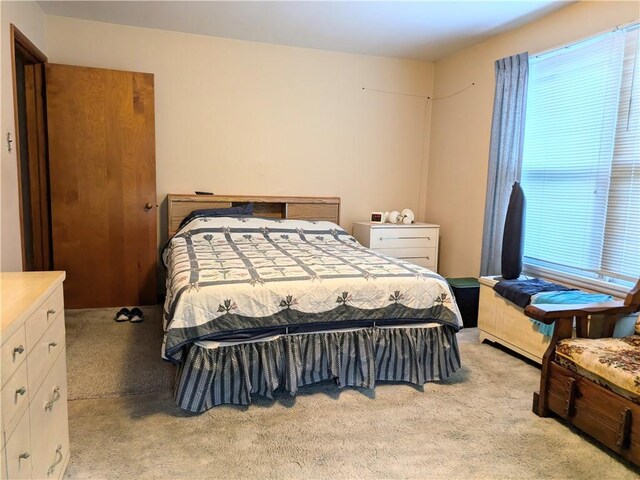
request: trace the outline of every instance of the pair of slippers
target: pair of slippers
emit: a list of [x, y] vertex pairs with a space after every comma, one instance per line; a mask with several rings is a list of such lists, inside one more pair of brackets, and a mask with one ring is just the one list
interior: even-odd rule
[[127, 308], [123, 308], [118, 311], [115, 316], [115, 322], [121, 322], [128, 321], [134, 323], [143, 322], [143, 312], [138, 308], [136, 307], [131, 310]]

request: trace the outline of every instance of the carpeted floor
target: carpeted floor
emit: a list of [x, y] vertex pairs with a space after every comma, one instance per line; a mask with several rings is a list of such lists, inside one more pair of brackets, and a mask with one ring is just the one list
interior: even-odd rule
[[170, 388], [173, 383], [174, 367], [160, 359], [163, 332], [161, 306], [143, 307], [144, 321], [140, 323], [116, 322], [112, 319], [117, 309], [105, 309], [66, 310], [65, 317], [67, 352], [68, 396], [69, 400], [108, 397], [154, 392]]
[[[80, 397], [110, 397], [119, 391], [123, 394], [159, 389], [157, 393], [69, 401], [69, 413], [72, 456], [66, 478], [147, 479], [174, 478], [268, 478], [289, 479], [326, 478], [469, 479], [510, 478], [638, 479], [638, 472], [553, 418], [542, 419], [531, 413], [531, 396], [538, 383], [539, 369], [492, 346], [477, 344], [477, 329], [467, 329], [458, 334], [464, 368], [446, 382], [426, 384], [424, 389], [402, 384], [379, 384], [375, 390], [339, 389], [331, 382], [303, 389], [296, 398], [281, 393], [274, 402], [258, 398], [250, 407], [217, 407], [199, 416], [187, 414], [174, 405], [164, 366], [159, 361], [159, 336], [151, 320], [144, 326], [108, 324], [105, 312], [101, 326], [98, 312], [72, 312], [67, 316], [69, 341], [69, 391]], [[93, 347], [94, 358], [74, 358], [89, 353], [82, 345], [85, 336], [102, 338], [99, 348]], [[120, 342], [128, 346], [108, 348], [108, 342]], [[106, 373], [91, 374], [81, 370], [96, 368]], [[125, 367], [139, 371], [133, 375]]]

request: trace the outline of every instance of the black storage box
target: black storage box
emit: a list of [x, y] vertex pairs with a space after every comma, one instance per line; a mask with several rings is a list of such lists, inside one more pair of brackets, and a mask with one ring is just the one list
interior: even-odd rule
[[468, 277], [462, 278], [448, 278], [446, 279], [450, 285], [463, 319], [464, 328], [477, 327], [479, 296], [479, 290], [480, 286], [477, 278]]

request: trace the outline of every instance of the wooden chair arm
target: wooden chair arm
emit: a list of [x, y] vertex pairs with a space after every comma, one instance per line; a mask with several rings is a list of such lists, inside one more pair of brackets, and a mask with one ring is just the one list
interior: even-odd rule
[[576, 305], [548, 304], [544, 304], [528, 305], [525, 309], [525, 315], [536, 320], [546, 324], [550, 324], [560, 318], [566, 317], [585, 318], [592, 315], [627, 315], [635, 312], [639, 309], [637, 305], [626, 305], [621, 301], [612, 301], [610, 302], [596, 303]]

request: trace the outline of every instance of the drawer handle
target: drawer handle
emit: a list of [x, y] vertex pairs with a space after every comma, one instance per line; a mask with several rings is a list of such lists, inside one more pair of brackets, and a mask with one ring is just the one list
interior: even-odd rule
[[55, 347], [58, 345], [55, 341], [54, 342], [50, 342], [48, 345], [50, 348]]
[[23, 386], [16, 390], [16, 398], [19, 395], [23, 395], [25, 394], [27, 390], [25, 386]]
[[409, 236], [408, 236], [401, 236], [396, 238], [394, 237], [379, 237], [379, 241], [389, 240], [400, 239], [398, 240], [411, 239], [425, 239], [430, 241], [430, 237]]
[[13, 355], [14, 361], [16, 356], [17, 355], [22, 354], [25, 350], [24, 346], [23, 345], [19, 345], [19, 346], [14, 348]]
[[53, 397], [52, 400], [48, 402], [45, 406], [45, 410], [47, 411], [51, 411], [55, 402], [56, 402], [61, 399], [60, 391], [60, 387], [58, 386], [54, 389], [53, 393]]
[[63, 459], [62, 450], [62, 445], [58, 445], [56, 451], [56, 459], [52, 465], [48, 468], [47, 475], [51, 475], [54, 471], [56, 466], [61, 463]]
[[48, 315], [54, 315], [56, 312], [56, 310], [54, 309], [49, 309], [47, 312]]
[[19, 455], [19, 459], [28, 459], [30, 457], [30, 453], [29, 452], [25, 452]]

